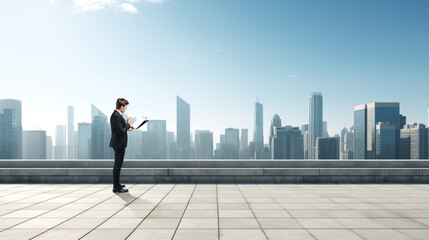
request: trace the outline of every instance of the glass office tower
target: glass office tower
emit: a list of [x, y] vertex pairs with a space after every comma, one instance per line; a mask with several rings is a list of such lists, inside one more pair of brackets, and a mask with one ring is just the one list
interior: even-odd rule
[[0, 159], [22, 159], [22, 112], [21, 101], [12, 99], [1, 99], [0, 102]]
[[[394, 138], [395, 142], [395, 146], [399, 146], [400, 136], [400, 124], [399, 103], [395, 102], [374, 102], [376, 103], [365, 104], [354, 107], [354, 159], [377, 159], [376, 147], [377, 145], [376, 127], [379, 122], [389, 123], [390, 125], [394, 126], [395, 130]], [[399, 158], [399, 154], [400, 150], [399, 147], [395, 147], [393, 158]]]
[[396, 127], [393, 125], [387, 122], [379, 122], [376, 126], [376, 141], [375, 146], [376, 144], [375, 152], [376, 156], [374, 157], [377, 159], [395, 159], [396, 141]]
[[354, 131], [353, 148], [354, 150], [353, 155], [354, 159], [365, 159], [366, 157], [366, 125], [367, 113], [366, 104], [362, 104], [364, 105], [355, 106], [354, 109]]

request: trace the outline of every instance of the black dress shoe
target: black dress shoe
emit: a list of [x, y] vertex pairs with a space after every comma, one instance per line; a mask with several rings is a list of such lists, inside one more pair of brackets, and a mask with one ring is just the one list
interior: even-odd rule
[[113, 192], [116, 193], [123, 193], [128, 192], [128, 189], [113, 189]]
[[126, 185], [121, 185], [121, 188], [125, 188]]

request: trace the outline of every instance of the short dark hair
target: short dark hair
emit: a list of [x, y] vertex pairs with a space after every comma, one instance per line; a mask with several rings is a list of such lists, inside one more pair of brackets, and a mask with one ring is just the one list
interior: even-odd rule
[[129, 104], [129, 103], [126, 99], [122, 98], [118, 98], [116, 102], [116, 109], [119, 109], [123, 106], [125, 106]]

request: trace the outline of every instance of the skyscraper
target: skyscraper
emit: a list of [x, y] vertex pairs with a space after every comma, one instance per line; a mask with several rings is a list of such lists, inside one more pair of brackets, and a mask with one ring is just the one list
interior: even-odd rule
[[269, 148], [271, 152], [272, 146], [272, 138], [274, 138], [274, 128], [277, 127], [277, 128], [281, 127], [281, 118], [276, 114], [275, 114], [272, 119], [270, 128], [269, 143]]
[[401, 159], [428, 159], [428, 130], [424, 124], [419, 124], [415, 123], [413, 124], [409, 124], [404, 126], [404, 128], [400, 130], [400, 151]]
[[55, 142], [54, 149], [54, 159], [66, 159], [66, 126], [64, 125], [57, 125], [56, 128]]
[[366, 148], [367, 140], [366, 142], [367, 136], [366, 137], [367, 125], [367, 111], [366, 104], [362, 104], [364, 105], [355, 106], [354, 109], [354, 134], [353, 149], [354, 149], [353, 153], [354, 159], [366, 159]]
[[91, 138], [92, 132], [91, 127], [92, 129], [92, 124], [90, 123], [78, 123], [78, 142], [77, 146], [78, 150], [78, 159], [90, 159], [91, 157]]
[[254, 106], [254, 128], [253, 141], [255, 145], [255, 152], [254, 154], [256, 158], [261, 158], [264, 147], [263, 123], [263, 105], [257, 101]]
[[229, 128], [228, 127], [225, 131], [225, 142], [223, 148], [224, 158], [229, 159], [238, 159], [239, 157], [239, 129]]
[[143, 131], [136, 129], [135, 130], [128, 132], [128, 144], [125, 153], [125, 158], [128, 159], [142, 159], [143, 157], [143, 151], [147, 151], [147, 149], [142, 149], [142, 144], [143, 138], [142, 140]]
[[177, 150], [178, 158], [186, 159], [190, 158], [190, 141], [191, 143], [190, 134], [191, 136], [190, 129], [190, 105], [181, 98], [177, 96], [177, 110], [176, 114], [177, 118], [176, 117], [177, 123]]
[[329, 134], [327, 128], [327, 121], [323, 121], [323, 130], [322, 137], [329, 137]]
[[303, 136], [299, 127], [286, 126], [284, 127], [273, 127], [273, 134], [271, 146], [272, 146], [271, 153], [271, 159], [303, 159], [304, 155]]
[[52, 136], [46, 136], [46, 159], [52, 159], [53, 157], [53, 147]]
[[375, 143], [376, 147], [375, 148], [375, 158], [378, 159], [395, 159], [396, 140], [396, 136], [395, 132], [396, 130], [396, 126], [391, 124], [388, 122], [378, 122], [376, 125], [376, 133], [375, 135], [376, 139]]
[[91, 159], [104, 159], [113, 158], [113, 150], [109, 147], [111, 132], [110, 126], [107, 121], [107, 116], [103, 113], [95, 106], [91, 103], [91, 116], [92, 120], [91, 131]]
[[242, 159], [247, 159], [250, 157], [249, 154], [248, 136], [248, 129], [241, 129], [240, 145], [240, 149], [239, 158]]
[[212, 159], [213, 157], [213, 133], [208, 130], [195, 130], [195, 141], [196, 155], [196, 159]]
[[[395, 149], [393, 147], [394, 155], [388, 155], [394, 159], [398, 156], [399, 158], [399, 152], [400, 130], [400, 116], [399, 103], [386, 103], [378, 102], [374, 103], [367, 104], [367, 151], [367, 158], [372, 159], [377, 157], [375, 153], [376, 143], [376, 137], [374, 133], [376, 126], [379, 122], [384, 122], [394, 126], [395, 130], [394, 138], [395, 140]], [[392, 131], [390, 127], [388, 131]]]
[[343, 155], [343, 159], [353, 159], [353, 155], [354, 149], [353, 150], [354, 132], [354, 127], [352, 126], [344, 137], [344, 146]]
[[323, 98], [321, 92], [314, 92], [310, 94], [309, 103], [309, 124], [308, 141], [309, 139], [308, 145], [309, 159], [315, 159], [315, 153], [316, 139], [323, 136]]
[[172, 132], [168, 131], [167, 130], [166, 139], [167, 155], [167, 159], [173, 159], [177, 158], [176, 141], [175, 133], [171, 131]]
[[46, 131], [30, 130], [26, 131], [23, 131], [23, 159], [46, 159]]
[[12, 99], [1, 99], [0, 102], [0, 159], [22, 159], [22, 111], [21, 101]]
[[68, 106], [68, 115], [67, 134], [67, 140], [68, 138], [67, 145], [67, 159], [75, 159], [76, 157], [76, 150], [74, 134], [75, 133], [74, 126], [74, 107], [72, 106]]
[[308, 152], [309, 146], [308, 142], [309, 144], [308, 135], [308, 130], [306, 130], [303, 135], [304, 147], [304, 159], [309, 159]]
[[305, 132], [309, 130], [308, 129], [309, 125], [308, 124], [304, 124], [302, 125], [301, 126], [301, 133], [303, 136]]
[[149, 157], [155, 159], [165, 159], [166, 157], [166, 120], [150, 120], [147, 124], [147, 131], [149, 134], [150, 141], [149, 144], [149, 149], [147, 149], [149, 152]]
[[401, 113], [400, 116], [400, 129], [404, 128], [406, 124], [406, 116], [403, 116]]
[[348, 133], [348, 129], [347, 128], [343, 128], [341, 131], [340, 136], [340, 159], [346, 159], [345, 157], [346, 153], [346, 149], [345, 144], [346, 146], [346, 140], [345, 140]]
[[[376, 103], [365, 104], [354, 107], [354, 159], [377, 159], [376, 148], [377, 143], [376, 134], [376, 125], [380, 122], [388, 123], [395, 127], [395, 147], [393, 158], [400, 158], [399, 154], [400, 150], [399, 146], [400, 138], [400, 124], [399, 103], [391, 102], [374, 102]], [[381, 128], [383, 130], [382, 125]]]

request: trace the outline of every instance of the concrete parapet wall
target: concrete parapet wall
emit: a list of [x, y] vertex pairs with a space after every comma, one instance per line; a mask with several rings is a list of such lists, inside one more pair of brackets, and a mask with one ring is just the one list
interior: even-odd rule
[[[264, 160], [125, 160], [120, 179], [125, 182], [143, 183], [148, 182], [222, 182], [229, 183], [233, 182], [252, 183], [258, 182], [265, 183], [429, 183], [429, 161], [425, 160], [406, 161], [402, 160], [381, 161], [377, 160]], [[5, 183], [28, 182], [67, 183], [112, 183], [112, 170], [113, 160], [0, 160], [0, 182]]]

